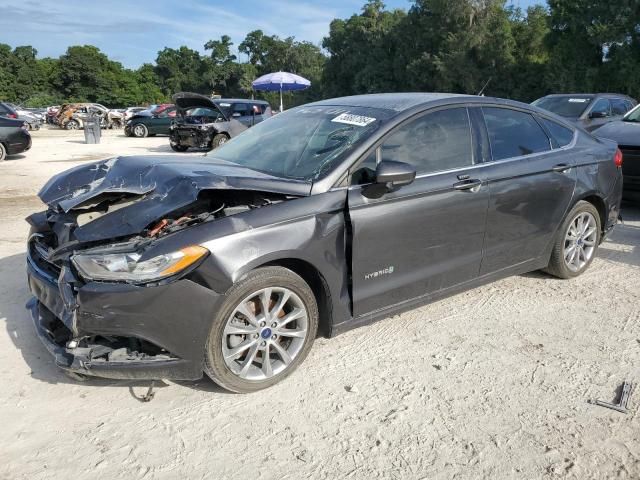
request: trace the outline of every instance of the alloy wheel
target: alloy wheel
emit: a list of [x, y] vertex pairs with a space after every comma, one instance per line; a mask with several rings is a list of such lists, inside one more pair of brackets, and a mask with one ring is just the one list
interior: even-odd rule
[[134, 127], [133, 132], [136, 137], [143, 137], [145, 133], [145, 129], [143, 125], [142, 125], [139, 124]]
[[242, 379], [257, 381], [266, 380], [286, 370], [303, 348], [307, 336], [309, 325], [308, 313], [304, 304], [298, 295], [289, 289], [281, 287], [271, 287], [262, 289], [244, 298], [236, 307], [227, 320], [222, 333], [222, 352], [225, 363], [229, 370]]
[[591, 259], [595, 251], [597, 239], [597, 223], [595, 218], [590, 212], [581, 212], [570, 223], [565, 236], [563, 255], [567, 268], [573, 272], [577, 272], [583, 269]]

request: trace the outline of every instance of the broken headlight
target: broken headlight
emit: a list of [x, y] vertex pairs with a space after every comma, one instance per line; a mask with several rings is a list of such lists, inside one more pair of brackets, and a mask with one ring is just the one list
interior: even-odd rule
[[182, 271], [200, 259], [209, 252], [206, 248], [198, 246], [191, 246], [171, 253], [159, 255], [144, 261], [140, 261], [141, 255], [135, 252], [108, 254], [77, 254], [72, 257], [73, 263], [83, 278], [90, 280], [113, 281], [146, 282], [159, 280], [170, 276]]

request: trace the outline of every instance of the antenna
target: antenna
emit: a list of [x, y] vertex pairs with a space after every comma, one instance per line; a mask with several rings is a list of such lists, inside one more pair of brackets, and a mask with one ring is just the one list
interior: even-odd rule
[[483, 96], [484, 91], [489, 84], [492, 79], [492, 77], [489, 77], [489, 78], [480, 91], [481, 92], [478, 92], [477, 96]]

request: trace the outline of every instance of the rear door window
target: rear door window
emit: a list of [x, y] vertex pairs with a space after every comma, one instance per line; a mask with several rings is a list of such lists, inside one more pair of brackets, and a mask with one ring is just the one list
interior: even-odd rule
[[483, 107], [482, 109], [489, 137], [493, 160], [498, 160], [547, 151], [551, 149], [550, 141], [545, 132], [531, 114], [506, 108], [492, 107]]
[[542, 117], [540, 120], [556, 142], [557, 146], [561, 148], [571, 143], [574, 135], [574, 131], [554, 121]]
[[611, 104], [612, 114], [615, 115], [623, 115], [629, 110], [627, 107], [627, 102], [621, 99], [611, 99]]
[[243, 117], [252, 115], [252, 105], [251, 105], [247, 103], [234, 103], [232, 107], [232, 116], [239, 116]]

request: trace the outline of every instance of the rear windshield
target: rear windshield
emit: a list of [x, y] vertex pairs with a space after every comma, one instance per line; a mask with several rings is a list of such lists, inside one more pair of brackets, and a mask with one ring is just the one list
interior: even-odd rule
[[571, 118], [576, 118], [581, 116], [587, 108], [593, 99], [593, 97], [567, 96], [562, 96], [558, 97], [544, 97], [533, 102], [533, 105], [564, 117]]

